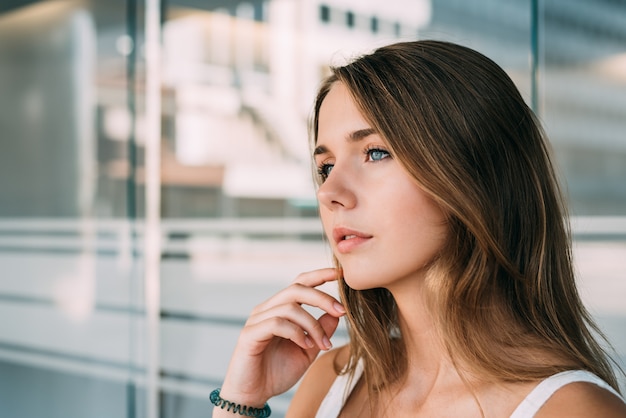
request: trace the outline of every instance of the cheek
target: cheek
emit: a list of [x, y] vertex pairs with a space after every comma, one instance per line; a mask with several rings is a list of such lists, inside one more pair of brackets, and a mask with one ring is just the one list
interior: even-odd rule
[[329, 218], [329, 211], [322, 206], [324, 205], [319, 205], [319, 209], [318, 210], [320, 219], [324, 228], [327, 226]]
[[332, 239], [332, 220], [330, 211], [326, 209], [320, 204], [319, 215], [325, 236], [330, 243]]
[[397, 210], [393, 213], [389, 213], [389, 218], [395, 225], [398, 235], [402, 237], [407, 243], [412, 243], [422, 248], [430, 248], [436, 251], [443, 246], [447, 238], [449, 228], [446, 215], [440, 207], [429, 197], [422, 191], [414, 187], [405, 189], [400, 196], [405, 196], [404, 200], [400, 200], [396, 206]]

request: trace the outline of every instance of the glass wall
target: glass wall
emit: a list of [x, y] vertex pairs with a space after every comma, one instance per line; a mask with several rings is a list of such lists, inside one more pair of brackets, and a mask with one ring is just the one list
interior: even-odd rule
[[143, 196], [141, 139], [143, 59], [140, 52], [143, 27], [138, 6], [124, 1], [18, 1], [3, 1], [0, 10], [0, 333], [0, 417], [145, 417], [146, 352], [144, 343], [143, 266], [141, 221]]
[[567, 187], [575, 235], [574, 254], [582, 295], [588, 307], [612, 341], [620, 358], [622, 367], [626, 362], [626, 252], [626, 27], [623, 23], [626, 7], [625, 2], [576, 0], [568, 2], [559, 0], [543, 3], [537, 14], [538, 48], [540, 66], [538, 108], [555, 150], [555, 155]]
[[[430, 38], [450, 40], [478, 49], [503, 66], [545, 123], [567, 190], [574, 220], [575, 254], [583, 297], [624, 360], [626, 356], [626, 276], [626, 51], [626, 30], [619, 20], [626, 10], [619, 2], [583, 0], [550, 2], [511, 0], [388, 0], [384, 2], [347, 0], [189, 0], [155, 1], [161, 16], [147, 14], [147, 4], [133, 0], [11, 0], [0, 5], [0, 272], [0, 415], [20, 417], [113, 417], [180, 418], [210, 416], [209, 392], [220, 384], [239, 331], [251, 308], [293, 280], [298, 273], [330, 265], [332, 257], [323, 240], [311, 177], [306, 127], [316, 89], [331, 64], [338, 64], [376, 46], [400, 40]], [[145, 19], [161, 28], [157, 61], [151, 61]], [[146, 256], [146, 233], [156, 227], [161, 238], [156, 261]], [[150, 174], [143, 157], [156, 150], [160, 154], [159, 175]], [[292, 391], [271, 401], [275, 416], [283, 416]], [[146, 205], [146, 185], [159, 184], [160, 200]], [[151, 77], [157, 77], [160, 100], [151, 100]], [[146, 226], [146, 213], [160, 213], [160, 218]], [[346, 333], [341, 328], [334, 345], [345, 343]], [[158, 106], [157, 123], [145, 110]], [[158, 294], [156, 305], [145, 304]]]

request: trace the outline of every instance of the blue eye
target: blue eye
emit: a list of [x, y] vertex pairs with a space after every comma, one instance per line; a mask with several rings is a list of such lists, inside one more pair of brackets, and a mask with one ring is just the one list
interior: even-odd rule
[[385, 150], [376, 148], [374, 149], [370, 149], [366, 152], [369, 159], [369, 161], [378, 161], [382, 160], [391, 156], [389, 152]]
[[332, 170], [334, 166], [333, 164], [323, 164], [318, 167], [318, 174], [320, 177], [322, 181], [326, 180]]

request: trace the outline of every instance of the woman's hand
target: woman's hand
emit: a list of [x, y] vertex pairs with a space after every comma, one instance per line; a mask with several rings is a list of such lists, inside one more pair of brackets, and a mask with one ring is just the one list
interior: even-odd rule
[[[346, 313], [343, 307], [335, 298], [315, 287], [337, 279], [337, 269], [327, 268], [300, 274], [293, 283], [253, 310], [241, 333], [233, 354], [221, 392], [221, 397], [233, 402], [254, 407], [262, 407], [269, 398], [284, 392], [294, 385], [303, 375], [321, 350], [327, 350], [331, 348], [330, 338], [336, 330], [340, 317]], [[326, 312], [318, 319], [304, 309], [302, 305], [315, 306]], [[221, 410], [215, 407], [214, 414]]]

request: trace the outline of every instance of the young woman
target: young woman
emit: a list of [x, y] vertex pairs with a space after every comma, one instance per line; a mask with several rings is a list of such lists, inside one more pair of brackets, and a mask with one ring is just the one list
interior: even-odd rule
[[[488, 58], [466, 47], [438, 41], [417, 41], [386, 46], [333, 71], [318, 93], [312, 127], [313, 156], [318, 169], [320, 214], [325, 233], [335, 254], [337, 267], [303, 273], [293, 284], [254, 309], [242, 332], [221, 390], [211, 394], [215, 418], [244, 413], [266, 417], [268, 399], [289, 389], [306, 373], [288, 411], [288, 417], [595, 417], [626, 417], [626, 405], [620, 396], [610, 360], [594, 337], [598, 331], [582, 304], [575, 286], [565, 211], [543, 134], [536, 119], [505, 72]], [[341, 317], [347, 319], [350, 344], [331, 351], [330, 339]], [[341, 303], [315, 287], [337, 279]], [[302, 305], [317, 306], [326, 312], [318, 319], [308, 313]]]

